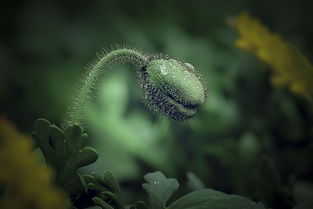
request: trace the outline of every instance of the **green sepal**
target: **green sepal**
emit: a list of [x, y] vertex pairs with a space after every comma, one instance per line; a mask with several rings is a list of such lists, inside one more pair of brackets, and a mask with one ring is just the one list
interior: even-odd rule
[[85, 191], [86, 187], [81, 175], [78, 171], [79, 168], [90, 164], [96, 161], [98, 157], [98, 153], [95, 149], [86, 146], [88, 137], [86, 133], [83, 133], [82, 127], [75, 125], [71, 125], [64, 130], [52, 124], [48, 120], [42, 119], [38, 119], [35, 124], [35, 128], [32, 134], [35, 140], [37, 145], [41, 150], [44, 156], [46, 163], [54, 168], [56, 172], [56, 183], [65, 191], [70, 195], [77, 195]]

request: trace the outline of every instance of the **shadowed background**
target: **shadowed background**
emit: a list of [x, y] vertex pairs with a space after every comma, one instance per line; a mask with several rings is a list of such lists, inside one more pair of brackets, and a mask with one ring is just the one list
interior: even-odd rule
[[38, 1], [3, 1], [0, 10], [1, 33], [0, 38], [0, 113], [12, 121], [24, 132], [31, 132], [36, 118], [45, 118], [56, 124], [61, 123], [68, 104], [75, 95], [80, 80], [85, 68], [102, 49], [110, 49], [111, 45], [120, 44], [139, 48], [146, 52], [167, 54], [193, 64], [196, 69], [204, 75], [209, 91], [207, 103], [195, 118], [189, 121], [179, 122], [169, 121], [152, 112], [145, 106], [137, 80], [135, 70], [128, 65], [121, 65], [116, 67], [106, 75], [93, 102], [87, 109], [87, 128], [91, 144], [100, 152], [100, 159], [86, 170], [101, 174], [104, 170], [111, 169], [120, 181], [127, 201], [142, 199], [141, 186], [143, 175], [148, 171], [160, 170], [169, 176], [178, 178], [181, 183], [180, 194], [188, 192], [186, 173], [191, 171], [201, 178], [206, 186], [226, 192], [240, 194], [259, 201], [272, 208], [292, 208], [293, 205], [310, 202], [313, 196], [312, 172], [313, 160], [313, 151], [312, 106], [303, 99], [293, 95], [288, 90], [273, 88], [269, 82], [270, 73], [265, 65], [235, 46], [236, 32], [226, 24], [229, 19], [243, 11], [247, 11], [301, 50], [312, 61], [313, 50], [312, 3], [308, 1], [246, 1], [242, 0], [230, 1], [138, 1]]

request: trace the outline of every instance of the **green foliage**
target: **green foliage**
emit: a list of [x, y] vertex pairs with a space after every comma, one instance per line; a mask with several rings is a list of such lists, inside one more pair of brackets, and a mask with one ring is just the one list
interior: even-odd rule
[[238, 209], [236, 208], [245, 209], [266, 209], [262, 204], [257, 204], [246, 198], [241, 196], [235, 195], [230, 195], [210, 189], [203, 189], [201, 190], [195, 191], [188, 194], [179, 199], [167, 208], [170, 209]]
[[87, 135], [79, 125], [72, 125], [64, 130], [52, 124], [48, 121], [44, 119], [37, 119], [34, 130], [32, 134], [44, 156], [46, 163], [54, 168], [57, 172], [56, 183], [65, 191], [70, 195], [79, 194], [85, 191], [84, 182], [78, 170], [80, 168], [95, 162], [98, 157], [97, 151], [90, 147], [86, 147], [87, 139]]
[[148, 207], [146, 203], [142, 201], [138, 201], [132, 206], [130, 206], [130, 209], [148, 209]]
[[149, 195], [149, 201], [148, 208], [151, 209], [165, 209], [166, 207], [166, 203], [175, 191], [178, 189], [179, 185], [176, 179], [168, 179], [160, 172], [153, 172], [155, 173], [150, 173], [145, 175], [145, 180], [149, 183], [145, 183], [144, 182], [143, 187]]
[[174, 202], [170, 206], [166, 207], [166, 203], [172, 195], [174, 191], [178, 189], [178, 182], [174, 179], [168, 179], [160, 172], [146, 174], [145, 179], [149, 182], [142, 185], [149, 194], [149, 205], [144, 207], [151, 209], [162, 209], [166, 208], [171, 209], [231, 209], [235, 208], [246, 209], [266, 209], [262, 204], [257, 204], [246, 198], [241, 196], [235, 195], [230, 195], [210, 189], [201, 189], [190, 193], [182, 197]]
[[205, 186], [201, 179], [193, 173], [192, 172], [188, 172], [187, 175], [188, 180], [187, 184], [188, 186], [191, 190], [195, 190], [204, 189], [205, 187]]
[[124, 204], [121, 197], [121, 191], [118, 183], [114, 176], [110, 171], [106, 171], [104, 174], [103, 178], [102, 178], [95, 174], [89, 175], [85, 175], [83, 176], [86, 181], [87, 185], [88, 191], [91, 191], [97, 195], [91, 199], [94, 203], [94, 204], [99, 206], [104, 209], [124, 209]]
[[[236, 195], [230, 195], [210, 189], [201, 189], [190, 193], [182, 197], [167, 207], [166, 204], [176, 190], [178, 189], [179, 185], [176, 179], [170, 178], [166, 178], [161, 172], [157, 171], [157, 172], [146, 174], [144, 178], [147, 182], [142, 185], [148, 194], [148, 205], [142, 201], [138, 201], [129, 208], [136, 209], [238, 209], [236, 208], [245, 209], [265, 209], [264, 205], [260, 203], [258, 204], [244, 197]], [[116, 180], [111, 172], [106, 172], [103, 179], [95, 175], [85, 175], [86, 180], [88, 183], [88, 189], [97, 192], [96, 197], [92, 198], [95, 205], [99, 206], [103, 209], [123, 209], [125, 208], [120, 195], [120, 189]]]
[[177, 200], [168, 207], [166, 207], [166, 203], [169, 199], [172, 196], [173, 192], [177, 190], [179, 185], [176, 179], [168, 179], [160, 172], [153, 172], [155, 173], [150, 173], [145, 176], [145, 180], [149, 182], [142, 185], [149, 194], [149, 200], [148, 209], [166, 209], [164, 208], [172, 209], [234, 209], [238, 208], [243, 209], [266, 209], [262, 204], [257, 204], [246, 198], [236, 195], [230, 195], [210, 189], [201, 189], [190, 193], [184, 196]]
[[[44, 156], [46, 163], [54, 168], [57, 173], [56, 183], [65, 191], [73, 197], [74, 195], [72, 208], [83, 208], [94, 205], [101, 207], [103, 209], [126, 209], [123, 199], [122, 192], [118, 183], [112, 172], [106, 171], [102, 178], [96, 174], [89, 174], [81, 175], [77, 170], [81, 167], [93, 163], [98, 157], [97, 152], [92, 148], [86, 146], [87, 135], [83, 133], [83, 129], [77, 125], [72, 125], [63, 130], [44, 119], [38, 119], [35, 125], [34, 131], [32, 134]], [[177, 200], [168, 207], [167, 202], [178, 188], [179, 184], [177, 180], [172, 178], [166, 178], [163, 173], [158, 171], [146, 174], [144, 178], [147, 182], [141, 185], [148, 194], [148, 204], [142, 201], [137, 201], [133, 206], [127, 206], [128, 208], [139, 209], [203, 209], [207, 208], [212, 209], [230, 209], [234, 208], [249, 209], [263, 209], [263, 205], [258, 205], [246, 198], [235, 195], [229, 195], [210, 189], [201, 189], [190, 193]], [[188, 173], [189, 183], [195, 189], [203, 188], [203, 182], [194, 174]]]

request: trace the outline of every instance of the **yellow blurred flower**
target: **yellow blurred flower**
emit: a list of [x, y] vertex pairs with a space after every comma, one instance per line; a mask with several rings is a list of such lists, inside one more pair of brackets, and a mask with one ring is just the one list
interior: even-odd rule
[[42, 165], [33, 152], [33, 147], [31, 138], [18, 132], [13, 125], [3, 118], [0, 118], [0, 186], [6, 186], [6, 191], [3, 198], [0, 197], [0, 209], [67, 209], [67, 202], [64, 193], [59, 190], [52, 182], [52, 170]]
[[252, 17], [247, 13], [242, 13], [236, 17], [233, 24], [239, 35], [238, 39], [236, 40], [236, 44], [238, 47], [251, 53], [270, 66], [273, 71], [273, 74], [271, 78], [271, 82], [274, 86], [279, 87], [287, 86], [293, 93], [303, 96], [312, 96], [313, 84], [313, 66], [308, 59], [303, 54], [280, 36], [270, 31], [258, 20]]

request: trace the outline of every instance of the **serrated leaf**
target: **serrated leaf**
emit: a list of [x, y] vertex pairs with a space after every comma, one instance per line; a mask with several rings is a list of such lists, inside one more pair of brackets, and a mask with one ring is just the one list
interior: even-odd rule
[[144, 178], [148, 183], [143, 183], [143, 188], [145, 189], [149, 196], [149, 209], [162, 209], [166, 208], [166, 203], [172, 195], [178, 188], [179, 184], [177, 180], [172, 178], [166, 178], [161, 172], [157, 171], [157, 172], [146, 174]]
[[64, 130], [52, 124], [48, 120], [42, 119], [38, 119], [35, 124], [35, 128], [32, 134], [43, 154], [48, 165], [52, 166], [57, 173], [56, 182], [61, 188], [71, 195], [80, 193], [85, 191], [84, 182], [78, 171], [79, 168], [95, 162], [98, 157], [97, 151], [90, 147], [86, 147], [87, 139], [88, 138], [87, 134], [83, 133], [83, 129], [77, 125], [70, 126]]
[[169, 206], [168, 209], [266, 209], [262, 204], [258, 204], [244, 197], [237, 195], [230, 195], [210, 189], [205, 189], [201, 190], [198, 190], [190, 193], [182, 197]]
[[121, 193], [119, 185], [116, 179], [113, 174], [109, 171], [105, 171], [103, 178], [95, 174], [89, 175], [85, 175], [83, 176], [87, 184], [87, 186], [88, 190], [92, 190], [92, 191], [96, 192], [96, 196], [93, 200], [95, 204], [103, 208], [104, 209], [109, 209], [108, 206], [115, 209], [125, 209], [125, 207], [121, 197]]

